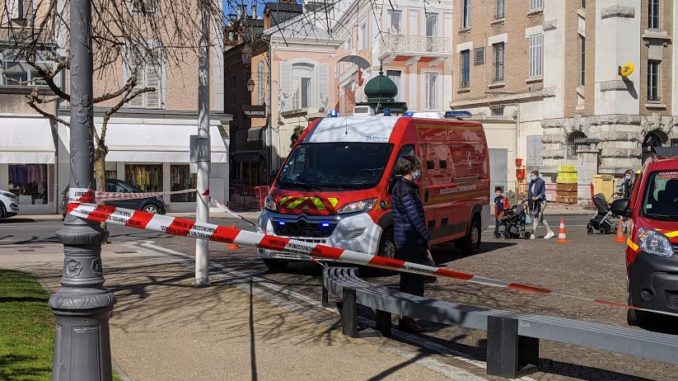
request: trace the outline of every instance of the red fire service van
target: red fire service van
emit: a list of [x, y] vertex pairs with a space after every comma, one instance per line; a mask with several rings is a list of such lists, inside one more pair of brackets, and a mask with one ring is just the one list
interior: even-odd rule
[[[647, 160], [636, 180], [630, 199], [620, 199], [613, 202], [611, 208], [614, 213], [628, 218], [626, 225], [627, 236], [626, 261], [628, 281], [628, 303], [634, 307], [678, 313], [678, 147], [655, 148], [656, 155]], [[652, 322], [659, 314], [637, 310], [628, 310], [627, 320], [630, 325], [644, 325]]]
[[[397, 160], [404, 155], [416, 155], [422, 162], [422, 177], [419, 183], [426, 219], [434, 244], [455, 241], [467, 252], [480, 252], [481, 230], [488, 225], [490, 189], [488, 148], [481, 123], [446, 117], [441, 114], [408, 114], [402, 116], [363, 116], [329, 117], [312, 122], [300, 137], [277, 176], [266, 199], [259, 223], [267, 233], [371, 254], [393, 257], [395, 253], [389, 189]], [[269, 268], [284, 268], [290, 260], [307, 260], [308, 257], [261, 249], [259, 253]]]

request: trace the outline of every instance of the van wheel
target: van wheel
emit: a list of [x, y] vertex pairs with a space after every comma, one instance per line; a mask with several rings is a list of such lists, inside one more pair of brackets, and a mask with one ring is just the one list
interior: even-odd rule
[[480, 220], [477, 215], [473, 219], [469, 229], [468, 235], [460, 240], [460, 246], [464, 253], [474, 254], [478, 254], [480, 252], [481, 240], [481, 224]]
[[394, 235], [393, 228], [389, 227], [383, 231], [378, 251], [378, 255], [381, 256], [393, 259], [396, 257], [396, 248], [394, 240]]
[[0, 204], [0, 219], [4, 219], [6, 214], [4, 205], [1, 202]]
[[263, 261], [266, 266], [271, 270], [276, 271], [281, 271], [286, 270], [287, 266], [289, 262], [285, 260], [268, 258], [263, 258]]

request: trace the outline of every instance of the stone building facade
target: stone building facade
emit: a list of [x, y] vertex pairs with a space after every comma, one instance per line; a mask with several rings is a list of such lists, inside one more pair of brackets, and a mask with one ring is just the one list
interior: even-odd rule
[[[450, 105], [455, 109], [466, 109], [485, 124], [490, 149], [507, 151], [499, 162], [506, 162], [506, 183], [513, 181], [513, 158], [525, 159], [528, 169], [539, 168], [553, 181], [559, 165], [569, 164], [580, 167], [580, 186], [585, 187], [596, 173], [620, 175], [628, 168], [638, 169], [655, 146], [678, 145], [677, 109], [678, 105], [678, 87], [676, 61], [678, 50], [674, 49], [673, 40], [678, 33], [675, 22], [678, 12], [674, 2], [661, 0], [532, 0], [513, 2], [498, 0], [455, 0], [455, 15], [454, 98]], [[628, 75], [622, 77], [620, 69], [632, 66], [634, 70]]]

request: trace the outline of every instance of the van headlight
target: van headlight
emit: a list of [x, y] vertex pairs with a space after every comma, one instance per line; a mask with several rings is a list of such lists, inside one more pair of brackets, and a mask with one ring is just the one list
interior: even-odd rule
[[341, 214], [345, 213], [368, 212], [373, 209], [377, 202], [377, 198], [372, 198], [374, 199], [370, 199], [353, 202], [346, 205], [337, 211]]
[[266, 209], [273, 212], [277, 211], [277, 207], [276, 203], [273, 198], [269, 195], [267, 195], [265, 199], [264, 204], [265, 209]]
[[641, 250], [649, 254], [665, 257], [673, 257], [673, 250], [670, 241], [666, 236], [659, 232], [654, 230], [644, 229], [640, 228], [638, 235], [639, 245]]

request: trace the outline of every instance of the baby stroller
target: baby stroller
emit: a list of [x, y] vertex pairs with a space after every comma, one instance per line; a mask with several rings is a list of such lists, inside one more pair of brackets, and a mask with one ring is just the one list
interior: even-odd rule
[[591, 235], [595, 230], [603, 234], [609, 234], [613, 232], [614, 228], [618, 221], [611, 211], [607, 202], [604, 194], [600, 193], [594, 196], [593, 201], [598, 213], [592, 217], [587, 225], [587, 232]]
[[499, 234], [507, 239], [512, 238], [522, 238], [529, 239], [532, 233], [527, 228], [531, 222], [531, 217], [527, 210], [527, 202], [525, 199], [523, 202], [508, 209], [503, 217], [500, 221], [499, 229]]

